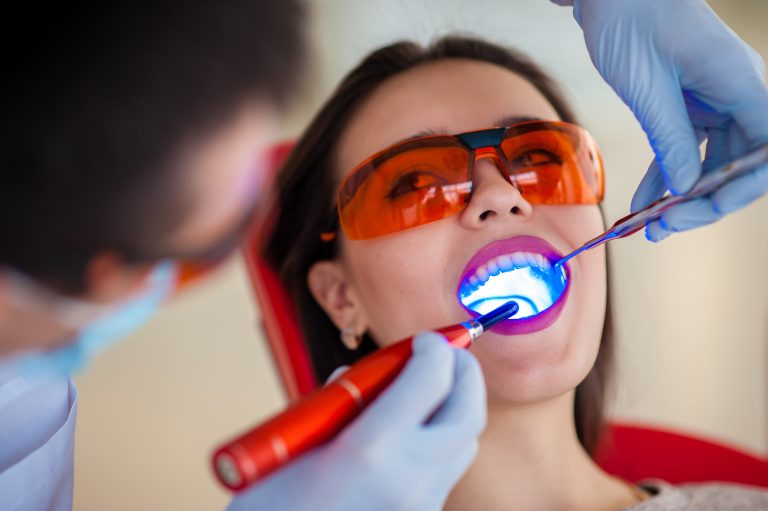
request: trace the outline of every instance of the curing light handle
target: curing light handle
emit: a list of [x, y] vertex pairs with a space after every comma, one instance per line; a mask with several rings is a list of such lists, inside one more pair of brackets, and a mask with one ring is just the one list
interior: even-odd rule
[[[371, 354], [357, 362], [338, 378], [325, 386], [310, 393], [288, 409], [217, 449], [212, 456], [213, 470], [220, 482], [229, 489], [236, 491], [243, 489], [311, 449], [331, 439], [356, 417], [379, 394], [393, 381], [406, 364], [412, 353], [412, 338], [407, 338]], [[482, 326], [473, 321], [436, 330], [456, 347], [467, 348], [475, 338], [484, 332]]]

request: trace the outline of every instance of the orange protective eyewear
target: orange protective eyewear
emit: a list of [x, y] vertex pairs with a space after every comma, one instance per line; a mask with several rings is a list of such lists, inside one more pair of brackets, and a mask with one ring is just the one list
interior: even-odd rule
[[604, 176], [601, 156], [594, 140], [586, 130], [570, 123], [554, 121], [527, 121], [507, 127], [494, 128], [453, 135], [427, 136], [396, 144], [375, 154], [353, 169], [342, 182], [338, 196], [338, 213], [341, 226], [348, 239], [359, 240], [381, 236], [449, 217], [465, 209], [471, 198], [474, 161], [483, 158], [495, 159], [506, 180], [517, 188], [528, 203], [539, 205], [585, 205], [601, 203], [604, 193]]

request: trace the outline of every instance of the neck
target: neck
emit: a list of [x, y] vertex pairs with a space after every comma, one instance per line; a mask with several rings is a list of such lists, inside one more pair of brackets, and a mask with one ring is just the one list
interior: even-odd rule
[[577, 439], [573, 415], [573, 391], [553, 399], [525, 405], [511, 404], [490, 398], [489, 402], [488, 425], [480, 440], [480, 448], [475, 462], [453, 491], [445, 507], [446, 511], [470, 509], [497, 510], [522, 509], [531, 511], [568, 510], [617, 510], [635, 503], [632, 492], [626, 485], [601, 471], [585, 451]]

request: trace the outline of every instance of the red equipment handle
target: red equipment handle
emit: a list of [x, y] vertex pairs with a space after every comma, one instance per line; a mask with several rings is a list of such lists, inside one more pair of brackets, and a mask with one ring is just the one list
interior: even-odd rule
[[[338, 378], [327, 385], [312, 392], [286, 410], [216, 449], [212, 457], [213, 470], [220, 482], [231, 490], [240, 491], [313, 448], [331, 439], [347, 425], [396, 378], [412, 354], [412, 338], [407, 338], [371, 354], [357, 362]], [[459, 323], [439, 330], [455, 347], [467, 348], [472, 342], [469, 330]]]

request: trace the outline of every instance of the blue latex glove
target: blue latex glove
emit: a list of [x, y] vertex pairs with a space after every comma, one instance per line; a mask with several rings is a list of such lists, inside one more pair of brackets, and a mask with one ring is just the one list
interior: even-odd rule
[[[733, 33], [702, 0], [555, 0], [560, 5], [574, 5], [574, 16], [582, 28], [590, 55], [598, 71], [632, 110], [647, 134], [656, 157], [635, 193], [631, 206], [633, 212], [641, 209], [662, 196], [667, 189], [675, 193], [687, 192], [704, 172], [728, 162], [760, 144], [768, 142], [768, 94], [764, 82], [764, 63], [757, 53]], [[647, 225], [646, 237], [658, 242], [672, 233], [708, 224], [748, 204], [768, 191], [768, 167], [764, 167], [725, 185], [708, 197], [682, 204], [666, 211], [660, 220]], [[700, 164], [699, 143], [708, 139], [704, 163]]]
[[400, 510], [437, 511], [441, 509], [450, 491], [471, 464], [477, 452], [477, 438], [485, 426], [486, 410], [485, 387], [478, 363], [467, 351], [453, 348], [438, 334], [428, 332], [415, 337], [413, 356], [397, 379], [350, 425], [329, 443], [312, 451], [274, 474], [258, 485], [235, 497], [228, 511], [280, 510], [303, 511], [387, 511]]

